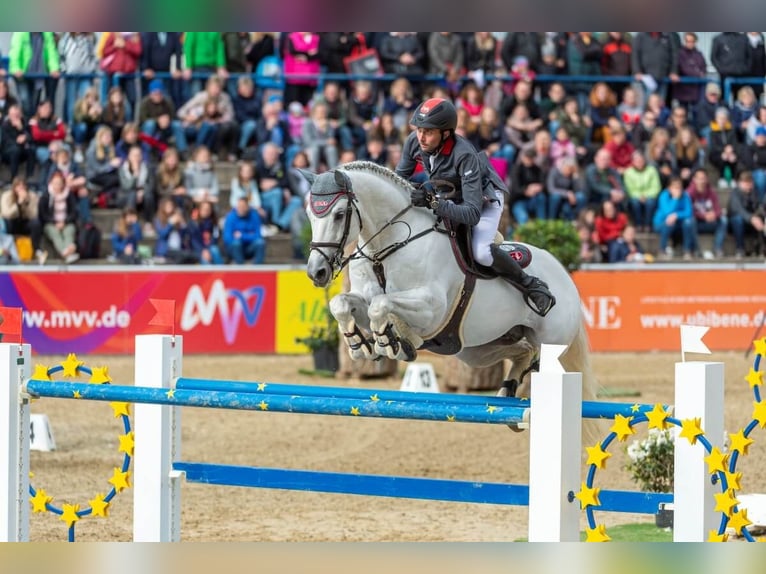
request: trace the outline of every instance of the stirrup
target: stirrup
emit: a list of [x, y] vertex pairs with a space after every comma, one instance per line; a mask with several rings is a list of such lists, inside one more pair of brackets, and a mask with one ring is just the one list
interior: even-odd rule
[[[525, 304], [536, 313], [542, 317], [546, 316], [556, 303], [556, 299], [549, 290], [539, 286], [539, 282], [534, 286], [523, 288], [522, 293]], [[536, 293], [544, 295], [548, 299], [548, 303], [545, 308], [538, 308], [534, 302], [530, 298], [530, 293]]]

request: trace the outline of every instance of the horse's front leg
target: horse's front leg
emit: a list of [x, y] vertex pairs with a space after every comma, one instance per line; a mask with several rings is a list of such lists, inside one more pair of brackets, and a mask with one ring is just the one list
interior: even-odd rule
[[330, 311], [338, 322], [340, 329], [349, 348], [349, 354], [352, 359], [376, 359], [380, 356], [375, 350], [368, 317], [368, 302], [358, 293], [349, 292], [339, 294], [330, 300]]
[[440, 324], [446, 312], [446, 294], [437, 292], [425, 287], [409, 290], [378, 295], [372, 298], [368, 311], [370, 326], [375, 342], [375, 349], [378, 354], [397, 360], [413, 361], [417, 355], [416, 351], [424, 342], [420, 334], [432, 333]]

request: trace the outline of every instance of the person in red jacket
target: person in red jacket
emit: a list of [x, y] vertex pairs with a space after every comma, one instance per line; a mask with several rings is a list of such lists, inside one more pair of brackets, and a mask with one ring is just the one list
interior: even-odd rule
[[632, 155], [635, 149], [628, 139], [624, 128], [620, 126], [613, 126], [610, 132], [610, 139], [603, 147], [611, 153], [611, 162], [610, 166], [622, 175], [624, 171], [630, 167], [632, 163]]
[[624, 229], [628, 224], [627, 216], [622, 212], [618, 211], [614, 203], [610, 200], [607, 200], [602, 203], [600, 211], [595, 220], [595, 235], [603, 255], [603, 260], [612, 262], [617, 260], [615, 250], [617, 246], [617, 241], [622, 235]]
[[31, 142], [35, 149], [36, 160], [40, 164], [45, 163], [50, 157], [49, 144], [54, 141], [62, 141], [66, 138], [67, 128], [62, 119], [54, 115], [52, 103], [48, 100], [44, 100], [39, 103], [36, 113], [29, 121], [29, 127], [31, 135]]
[[112, 85], [112, 74], [119, 74], [124, 75], [119, 79], [119, 83], [132, 107], [135, 106], [136, 100], [135, 83], [136, 79], [134, 75], [139, 69], [139, 64], [142, 52], [141, 38], [139, 32], [109, 32], [103, 47], [103, 54], [100, 64], [101, 69], [107, 74], [107, 85]]

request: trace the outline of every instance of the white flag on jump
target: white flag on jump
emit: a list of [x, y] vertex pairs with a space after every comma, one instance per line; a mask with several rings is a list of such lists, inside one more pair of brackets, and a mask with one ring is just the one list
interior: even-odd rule
[[707, 326], [681, 325], [681, 347], [682, 353], [692, 353], [711, 354], [711, 352], [707, 346], [703, 343], [702, 339], [709, 329]]

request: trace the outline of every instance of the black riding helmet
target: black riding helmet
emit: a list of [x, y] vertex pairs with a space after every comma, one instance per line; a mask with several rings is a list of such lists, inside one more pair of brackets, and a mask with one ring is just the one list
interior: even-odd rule
[[447, 130], [454, 131], [457, 126], [457, 113], [453, 104], [448, 100], [441, 98], [430, 98], [420, 104], [414, 113], [409, 123], [418, 128], [434, 128], [442, 131]]

